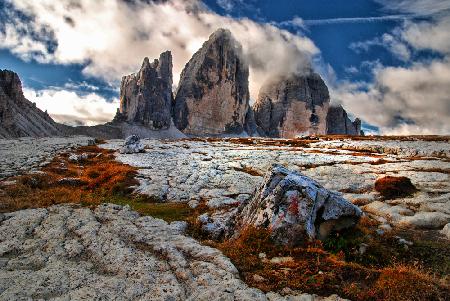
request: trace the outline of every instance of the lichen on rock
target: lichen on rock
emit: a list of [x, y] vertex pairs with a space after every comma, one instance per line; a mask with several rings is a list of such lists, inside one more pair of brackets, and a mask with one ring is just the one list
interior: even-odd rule
[[235, 229], [239, 231], [249, 225], [269, 229], [276, 241], [288, 245], [296, 245], [306, 238], [311, 239], [324, 239], [333, 231], [341, 230], [355, 225], [363, 213], [359, 208], [343, 198], [339, 194], [326, 189], [312, 179], [296, 172], [291, 171], [279, 165], [273, 165], [266, 175], [263, 183], [256, 194], [250, 202], [245, 204], [235, 219]]

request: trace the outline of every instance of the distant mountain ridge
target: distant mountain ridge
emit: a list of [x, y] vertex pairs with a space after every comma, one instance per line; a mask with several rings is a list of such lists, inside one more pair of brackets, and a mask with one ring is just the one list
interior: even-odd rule
[[53, 136], [61, 135], [62, 131], [59, 125], [46, 113], [37, 108], [35, 104], [29, 101], [23, 96], [22, 85], [18, 75], [12, 71], [6, 70], [0, 70], [0, 138], [16, 138], [26, 136], [36, 137]]
[[151, 63], [149, 59], [145, 58], [140, 70], [136, 73], [122, 77], [120, 93], [120, 106], [113, 120], [103, 125], [72, 127], [56, 123], [47, 113], [42, 111], [24, 97], [20, 80], [16, 73], [6, 70], [0, 70], [0, 138], [34, 137], [72, 135], [87, 135], [103, 139], [123, 138], [132, 134], [137, 134], [144, 138], [183, 138], [189, 136], [258, 136], [278, 138], [294, 138], [301, 135], [318, 134], [337, 134], [360, 135], [361, 120], [351, 121], [342, 106], [330, 106], [330, 98], [328, 88], [320, 76], [312, 70], [303, 74], [292, 74], [287, 76], [270, 78], [261, 88], [258, 98], [252, 107], [249, 103], [249, 68], [243, 58], [242, 47], [228, 29], [216, 30], [185, 66], [175, 96], [172, 90], [173, 79], [172, 70], [172, 56], [170, 51], [166, 51]]

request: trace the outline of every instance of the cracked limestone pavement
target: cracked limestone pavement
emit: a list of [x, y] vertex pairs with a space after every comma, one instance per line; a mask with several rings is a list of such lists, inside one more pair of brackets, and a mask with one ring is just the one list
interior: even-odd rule
[[146, 216], [142, 217], [127, 207], [103, 203], [94, 210], [73, 205], [58, 205], [43, 209], [29, 209], [0, 215], [0, 300], [35, 299], [62, 300], [100, 299], [117, 300], [343, 300], [334, 295], [327, 298], [323, 298], [305, 294], [294, 296], [282, 296], [276, 293], [264, 293], [258, 289], [250, 288], [239, 279], [238, 272], [229, 259], [216, 249], [202, 245], [195, 240], [184, 235], [177, 224], [168, 224], [161, 220]]
[[[282, 139], [278, 140], [247, 138], [244, 144], [241, 139], [206, 140], [208, 139], [168, 141], [142, 140], [147, 149], [146, 153], [127, 155], [118, 155], [117, 160], [138, 168], [140, 186], [136, 188], [139, 193], [147, 194], [163, 201], [197, 203], [204, 200], [209, 207], [216, 210], [238, 205], [242, 202], [248, 200], [256, 188], [262, 183], [264, 174], [273, 163], [280, 164], [314, 179], [326, 188], [342, 193], [345, 198], [361, 206], [363, 210], [377, 218], [382, 224], [383, 228], [394, 226], [406, 226], [419, 229], [432, 229], [441, 230], [450, 220], [450, 147], [448, 141], [427, 139], [365, 140], [361, 141], [351, 139], [311, 142], [308, 147], [297, 147], [284, 144]], [[392, 200], [385, 200], [373, 189], [376, 179], [386, 175], [409, 177], [419, 191], [410, 197]], [[117, 149], [121, 146], [122, 140], [111, 140], [101, 147]]]

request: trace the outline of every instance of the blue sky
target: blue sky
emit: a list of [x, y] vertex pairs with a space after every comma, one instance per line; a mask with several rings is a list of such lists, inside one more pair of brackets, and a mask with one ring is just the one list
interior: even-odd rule
[[249, 58], [251, 75], [250, 84], [253, 100], [262, 82], [272, 73], [292, 72], [311, 62], [328, 84], [333, 102], [342, 104], [350, 113], [363, 119], [367, 131], [375, 130], [385, 134], [450, 134], [450, 1], [438, 0], [356, 0], [314, 0], [203, 0], [170, 0], [157, 2], [133, 0], [78, 1], [78, 6], [69, 0], [53, 1], [49, 0], [35, 1], [5, 0], [0, 7], [0, 68], [14, 70], [21, 76], [27, 97], [49, 112], [56, 120], [72, 124], [95, 124], [110, 119], [118, 105], [118, 96], [121, 76], [136, 71], [144, 56], [157, 57], [159, 53], [167, 49], [173, 51], [175, 80], [189, 58], [214, 29], [220, 27], [228, 27], [242, 44]]

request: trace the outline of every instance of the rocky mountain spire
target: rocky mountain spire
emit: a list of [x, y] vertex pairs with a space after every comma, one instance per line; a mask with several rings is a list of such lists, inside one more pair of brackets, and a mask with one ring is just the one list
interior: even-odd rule
[[173, 80], [172, 73], [172, 56], [170, 51], [166, 51], [160, 55], [159, 60], [155, 59], [151, 64], [148, 58], [145, 58], [139, 71], [135, 74], [128, 75], [122, 78], [120, 93], [120, 109], [114, 121], [125, 121], [132, 123], [146, 126], [152, 129], [165, 129], [169, 128], [171, 123], [172, 89]]
[[279, 77], [268, 81], [261, 87], [258, 98], [253, 107], [257, 126], [263, 131], [266, 136], [273, 137], [294, 138], [299, 135], [306, 134], [326, 134], [326, 118], [330, 99], [328, 89], [321, 77], [317, 74], [312, 72], [305, 75], [291, 75], [287, 77]]
[[361, 135], [361, 121], [358, 117], [352, 122], [349, 118], [347, 113], [344, 108], [340, 105], [336, 106], [330, 106], [327, 117], [327, 134], [332, 134], [355, 135]]
[[210, 36], [209, 40], [204, 43], [201, 49], [196, 52], [183, 70], [175, 100], [173, 116], [174, 122], [178, 129], [189, 135], [205, 135], [238, 134], [244, 131], [246, 118], [249, 108], [249, 93], [248, 82], [249, 70], [247, 65], [242, 58], [242, 46], [234, 38], [229, 30], [219, 29]]
[[35, 104], [26, 99], [23, 94], [21, 81], [15, 72], [7, 70], [0, 70], [0, 138], [14, 138], [28, 136], [34, 137], [55, 136], [61, 134], [61, 130], [49, 115], [37, 108]]

